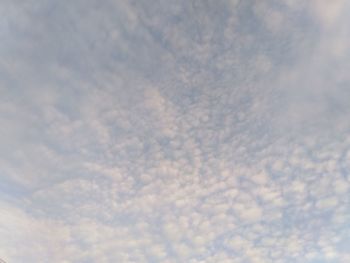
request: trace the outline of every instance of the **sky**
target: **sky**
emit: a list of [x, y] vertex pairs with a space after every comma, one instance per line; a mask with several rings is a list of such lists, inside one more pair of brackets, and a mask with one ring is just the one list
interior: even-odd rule
[[96, 262], [233, 263], [345, 263], [350, 262], [350, 53], [350, 2], [346, 0], [153, 0], [61, 0], [0, 0], [0, 258], [9, 263], [17, 262], [88, 263]]

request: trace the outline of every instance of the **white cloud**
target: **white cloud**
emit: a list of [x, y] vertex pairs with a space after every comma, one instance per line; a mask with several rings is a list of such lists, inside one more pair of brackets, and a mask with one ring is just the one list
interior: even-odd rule
[[335, 197], [329, 197], [327, 198], [321, 199], [321, 200], [317, 202], [317, 207], [323, 209], [327, 209], [336, 207], [338, 204], [338, 199]]
[[78, 1], [68, 5], [42, 0], [23, 3], [2, 0], [0, 7], [3, 24], [0, 28], [0, 53], [5, 56], [0, 65], [1, 96], [0, 101], [0, 199], [0, 256], [9, 262], [149, 262], [308, 262], [322, 257], [339, 261], [349, 257], [338, 244], [349, 220], [348, 197], [349, 150], [347, 94], [347, 54], [346, 1], [338, 0], [331, 3], [323, 0], [270, 2], [221, 1], [217, 2], [159, 1], [153, 4], [146, 1]]
[[345, 9], [346, 7], [347, 2], [343, 0], [328, 1], [326, 0], [314, 0], [309, 2], [311, 10], [314, 11], [323, 24], [327, 27], [334, 25], [334, 24], [340, 16]]

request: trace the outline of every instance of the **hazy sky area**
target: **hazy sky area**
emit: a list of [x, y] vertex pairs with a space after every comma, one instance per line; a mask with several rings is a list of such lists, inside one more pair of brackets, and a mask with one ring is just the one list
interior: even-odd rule
[[111, 262], [210, 263], [350, 263], [350, 0], [200, 0], [0, 0], [0, 258], [9, 263], [107, 263]]

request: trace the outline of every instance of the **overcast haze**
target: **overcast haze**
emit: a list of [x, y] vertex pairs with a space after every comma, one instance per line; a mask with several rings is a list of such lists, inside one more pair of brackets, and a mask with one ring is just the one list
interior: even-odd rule
[[272, 263], [349, 263], [350, 258], [350, 1], [344, 0], [201, 0], [73, 0], [0, 0], [0, 258], [8, 262], [89, 262]]

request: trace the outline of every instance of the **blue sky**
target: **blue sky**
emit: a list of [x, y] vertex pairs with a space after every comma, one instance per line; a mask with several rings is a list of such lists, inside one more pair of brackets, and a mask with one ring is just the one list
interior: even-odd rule
[[93, 0], [60, 1], [40, 0], [1, 0], [0, 8], [0, 258], [9, 262], [218, 262], [257, 263], [270, 262], [343, 263], [350, 262], [350, 105], [349, 1], [343, 0], [268, 0], [171, 1]]

